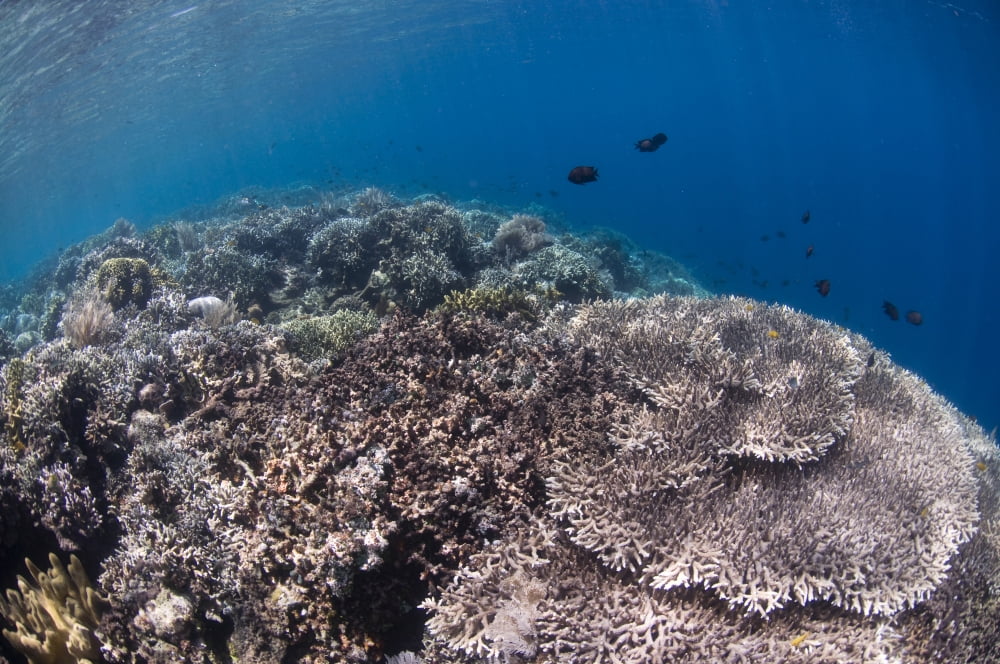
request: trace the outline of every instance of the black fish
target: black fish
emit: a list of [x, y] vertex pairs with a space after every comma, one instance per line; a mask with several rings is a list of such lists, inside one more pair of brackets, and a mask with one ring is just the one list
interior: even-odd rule
[[815, 286], [821, 296], [825, 297], [829, 294], [831, 285], [829, 279], [823, 279], [815, 282]]
[[921, 325], [923, 321], [922, 315], [919, 311], [911, 310], [906, 313], [906, 321], [914, 325]]
[[886, 314], [891, 320], [895, 321], [899, 321], [899, 312], [897, 307], [892, 303], [888, 301], [884, 301], [882, 307]]
[[805, 224], [809, 222], [811, 218], [811, 215], [809, 210], [807, 209], [803, 214], [801, 218], [802, 223]]
[[641, 152], [654, 152], [669, 139], [664, 133], [658, 133], [650, 138], [642, 139], [635, 143], [635, 148]]
[[596, 167], [590, 166], [576, 166], [569, 172], [568, 179], [572, 183], [580, 185], [591, 182], [595, 182], [598, 178], [598, 172]]
[[814, 252], [814, 247], [813, 245], [809, 245], [806, 250], [805, 255], [806, 259], [812, 256]]

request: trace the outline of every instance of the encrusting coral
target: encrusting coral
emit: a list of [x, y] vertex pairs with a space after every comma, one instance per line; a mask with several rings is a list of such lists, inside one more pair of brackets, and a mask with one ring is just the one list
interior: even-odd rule
[[71, 556], [68, 567], [64, 566], [55, 554], [49, 554], [50, 570], [44, 573], [27, 558], [25, 563], [34, 581], [34, 585], [21, 576], [17, 577], [19, 591], [7, 590], [6, 599], [0, 598], [0, 614], [15, 626], [14, 630], [3, 629], [3, 636], [28, 659], [29, 664], [93, 664], [100, 661], [99, 644], [93, 632], [108, 601], [96, 591], [76, 556]]

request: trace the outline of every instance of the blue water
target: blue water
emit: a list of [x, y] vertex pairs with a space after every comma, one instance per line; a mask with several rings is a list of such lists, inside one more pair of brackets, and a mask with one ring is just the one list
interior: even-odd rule
[[[993, 341], [1000, 318], [995, 292], [1000, 235], [994, 217], [1000, 206], [1000, 87], [1000, 7], [981, 0], [952, 4], [926, 0], [735, 2], [349, 1], [15, 2], [0, 2], [0, 281], [20, 277], [38, 260], [125, 217], [143, 226], [187, 206], [213, 201], [248, 186], [282, 187], [308, 182], [334, 187], [374, 184], [404, 195], [430, 191], [516, 206], [539, 202], [577, 227], [609, 226], [686, 263], [709, 288], [790, 304], [863, 333], [989, 429], [1000, 422], [1000, 355]], [[924, 314], [922, 327], [891, 321], [880, 310], [883, 299]], [[566, 182], [567, 170], [580, 163], [599, 167], [600, 181], [584, 187]], [[655, 154], [639, 154], [632, 143], [662, 130], [671, 140]], [[821, 299], [812, 282], [830, 278], [831, 295]]]

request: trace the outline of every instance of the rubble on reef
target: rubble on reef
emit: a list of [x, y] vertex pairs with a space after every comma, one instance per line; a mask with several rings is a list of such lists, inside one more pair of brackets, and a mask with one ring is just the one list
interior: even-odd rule
[[72, 248], [20, 288], [0, 291], [0, 588], [14, 588], [0, 606], [6, 628], [0, 660], [82, 664], [554, 661], [815, 662], [999, 662], [994, 629], [1000, 617], [1000, 452], [981, 430], [858, 335], [782, 307], [708, 295], [669, 257], [634, 250], [626, 238], [609, 232], [557, 233], [538, 209], [516, 214], [429, 198], [407, 202], [371, 187], [355, 194], [297, 198], [290, 208], [250, 193], [141, 232], [125, 221]]

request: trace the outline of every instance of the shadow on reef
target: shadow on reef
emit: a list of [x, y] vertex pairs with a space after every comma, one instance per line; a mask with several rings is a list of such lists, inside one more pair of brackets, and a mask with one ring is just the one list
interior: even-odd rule
[[637, 252], [627, 239], [611, 233], [555, 234], [539, 214], [515, 214], [427, 199], [406, 204], [377, 189], [276, 207], [251, 194], [141, 233], [125, 221], [65, 252], [51, 269], [3, 292], [0, 386], [0, 560], [8, 589], [26, 556], [40, 566], [0, 606], [7, 623], [6, 657], [58, 662], [163, 663], [570, 661], [614, 655], [625, 661], [853, 661], [872, 655], [887, 661], [999, 661], [996, 644], [981, 635], [1000, 615], [998, 454], [994, 442], [858, 335], [786, 309], [743, 300], [672, 297], [592, 302], [596, 297], [705, 294], [669, 257]]

